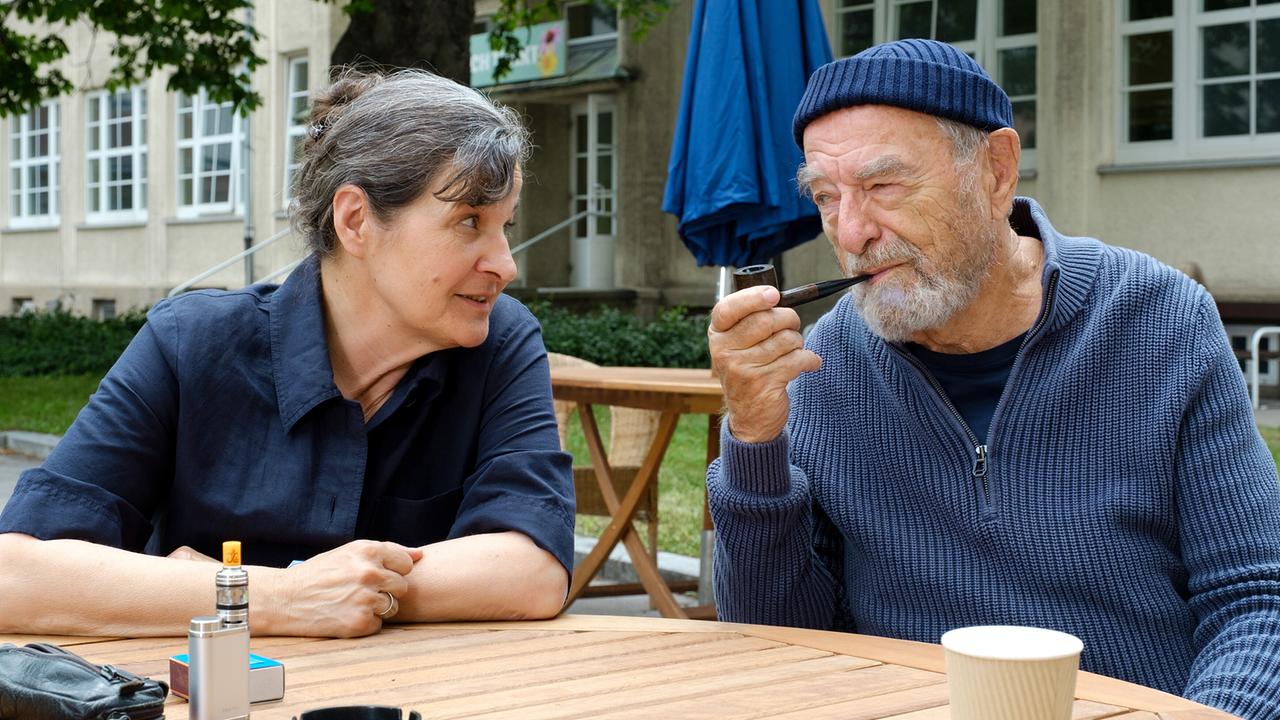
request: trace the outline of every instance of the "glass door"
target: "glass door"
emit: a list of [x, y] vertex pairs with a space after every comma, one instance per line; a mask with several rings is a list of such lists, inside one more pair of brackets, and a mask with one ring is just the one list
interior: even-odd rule
[[612, 288], [614, 284], [614, 211], [616, 196], [615, 127], [615, 103], [610, 95], [590, 94], [586, 99], [575, 104], [573, 110], [571, 177], [573, 196], [571, 211], [574, 215], [594, 209], [599, 215], [586, 215], [573, 224], [571, 236], [571, 283], [572, 287], [603, 289]]

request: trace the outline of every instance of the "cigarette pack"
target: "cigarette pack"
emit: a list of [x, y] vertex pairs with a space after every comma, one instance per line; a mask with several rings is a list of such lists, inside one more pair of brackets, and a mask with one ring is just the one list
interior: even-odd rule
[[[285, 683], [285, 669], [283, 664], [276, 660], [250, 653], [249, 699], [252, 704], [276, 701], [283, 699]], [[189, 657], [185, 653], [170, 657], [169, 665], [170, 686], [173, 694], [189, 700]]]

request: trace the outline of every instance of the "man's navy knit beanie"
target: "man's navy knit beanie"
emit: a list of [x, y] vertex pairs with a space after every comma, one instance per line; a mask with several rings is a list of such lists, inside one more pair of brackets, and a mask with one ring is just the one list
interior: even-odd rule
[[841, 109], [864, 104], [890, 105], [949, 119], [988, 131], [1012, 126], [1012, 108], [1008, 96], [987, 74], [979, 64], [963, 52], [948, 44], [932, 40], [906, 39], [874, 46], [853, 56], [829, 63], [817, 69], [810, 78], [793, 121], [794, 140], [803, 150], [803, 133], [808, 124], [822, 116]]

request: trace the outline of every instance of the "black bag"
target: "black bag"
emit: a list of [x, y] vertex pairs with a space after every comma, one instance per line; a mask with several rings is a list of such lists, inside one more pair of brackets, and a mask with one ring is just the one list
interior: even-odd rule
[[77, 655], [52, 644], [34, 643], [21, 647], [6, 643], [0, 646], [0, 720], [148, 720], [163, 717], [163, 707], [169, 688], [165, 682], [144, 678], [108, 665], [94, 665]]

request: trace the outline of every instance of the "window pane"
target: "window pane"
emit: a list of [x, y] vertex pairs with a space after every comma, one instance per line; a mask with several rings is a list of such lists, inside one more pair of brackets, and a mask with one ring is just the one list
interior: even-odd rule
[[1210, 78], [1243, 75], [1249, 74], [1250, 58], [1249, 23], [1230, 24], [1202, 28], [1203, 54], [1202, 78]]
[[90, 186], [87, 191], [90, 212], [96, 212], [100, 211], [101, 205], [100, 194], [100, 190], [98, 186]]
[[189, 178], [180, 180], [179, 185], [180, 204], [186, 206], [193, 205], [193, 194], [192, 189], [193, 181]]
[[1129, 93], [1128, 139], [1132, 142], [1172, 139], [1173, 93], [1172, 89], [1140, 91]]
[[120, 157], [118, 179], [126, 181], [131, 181], [133, 178], [132, 157], [128, 156], [125, 156], [121, 158]]
[[571, 39], [616, 32], [616, 12], [610, 7], [591, 2], [569, 7], [566, 11], [569, 29], [568, 35]]
[[179, 135], [180, 139], [191, 139], [193, 136], [193, 118], [191, 112], [179, 113]]
[[216, 177], [213, 184], [214, 188], [214, 197], [213, 202], [226, 202], [229, 198], [229, 186], [230, 178], [229, 174], [223, 174]]
[[1172, 32], [1165, 32], [1136, 35], [1128, 37], [1129, 61], [1129, 84], [1138, 85], [1168, 82], [1172, 82], [1173, 51]]
[[291, 108], [290, 113], [291, 123], [297, 125], [305, 124], [309, 118], [308, 95], [302, 94], [294, 97], [291, 102]]
[[116, 211], [121, 209], [121, 199], [119, 190], [119, 186], [112, 185], [108, 187], [107, 207], [109, 211]]
[[233, 112], [230, 103], [219, 106], [219, 115], [218, 134], [228, 134], [232, 132], [233, 123], [232, 118]]
[[115, 157], [107, 158], [106, 178], [108, 182], [116, 182], [121, 179], [120, 172], [120, 158]]
[[1256, 133], [1269, 133], [1280, 132], [1280, 79], [1258, 81], [1257, 88], [1258, 105], [1256, 112]]
[[1172, 15], [1172, 0], [1129, 0], [1129, 7], [1128, 20], [1132, 21], [1160, 17], [1166, 17]]
[[1020, 136], [1022, 149], [1034, 149], [1036, 145], [1036, 100], [1024, 100], [1012, 102], [1014, 118], [1014, 128]]
[[1009, 96], [1026, 95], [1033, 95], [1036, 91], [1036, 47], [1026, 47], [1000, 51], [999, 56], [999, 69], [1000, 84]]
[[120, 147], [129, 147], [133, 145], [133, 139], [132, 134], [133, 126], [132, 122], [126, 121], [119, 126], [120, 142]]
[[219, 171], [229, 171], [231, 164], [231, 153], [232, 147], [231, 143], [221, 143], [217, 145], [217, 167]]
[[1242, 7], [1246, 7], [1250, 5], [1250, 0], [1204, 0], [1203, 7], [1204, 11], [1210, 11], [1234, 8]]
[[308, 89], [307, 79], [308, 73], [308, 61], [304, 60], [297, 60], [292, 63], [291, 69], [292, 73], [290, 88], [291, 92], [295, 93], [304, 92]]
[[42, 192], [32, 195], [32, 215], [48, 215], [50, 206], [49, 201], [49, 196], [48, 192]]
[[577, 157], [576, 164], [575, 193], [581, 195], [586, 195], [588, 188], [588, 162], [586, 157]]
[[587, 117], [584, 113], [576, 117], [576, 152], [581, 153], [587, 152], [588, 148], [588, 134]]
[[1249, 114], [1249, 82], [1243, 82], [1210, 85], [1203, 87], [1203, 132], [1205, 137], [1248, 134], [1250, 121]]
[[1280, 72], [1280, 19], [1261, 20], [1257, 24], [1257, 73]]
[[853, 55], [873, 45], [873, 10], [865, 10], [841, 14], [841, 22], [840, 53], [844, 55]]
[[132, 188], [132, 184], [127, 184], [120, 187], [120, 209], [128, 210], [133, 208]]
[[597, 126], [597, 144], [603, 146], [611, 146], [613, 143], [613, 116], [611, 112], [603, 112], [598, 115]]
[[200, 171], [203, 173], [213, 172], [215, 167], [215, 151], [217, 146], [210, 145], [201, 148]]
[[88, 109], [89, 123], [98, 123], [100, 116], [100, 97], [91, 97], [88, 102]]
[[88, 163], [88, 183], [95, 185], [101, 182], [101, 161], [97, 159], [91, 159]]
[[1037, 32], [1036, 0], [1004, 0], [1002, 9], [1000, 34], [1004, 36]]
[[927, 1], [901, 5], [898, 9], [899, 13], [897, 33], [896, 37], [900, 39], [905, 38], [930, 38], [932, 33], [932, 3]]
[[88, 149], [91, 151], [97, 151], [100, 147], [100, 140], [101, 126], [90, 126], [87, 133]]
[[[938, 0], [937, 19], [937, 34], [936, 39], [946, 42], [956, 42], [974, 40], [976, 32], [977, 0]], [[1031, 1], [1034, 9], [1034, 0]]]
[[180, 164], [179, 173], [183, 175], [190, 175], [193, 171], [193, 166], [192, 157], [193, 151], [189, 148], [184, 148], [179, 151]]
[[206, 105], [203, 111], [202, 126], [201, 134], [206, 137], [212, 135], [218, 134], [217, 125], [217, 110], [216, 106]]
[[613, 189], [612, 162], [612, 157], [609, 155], [599, 155], [597, 158], [597, 185], [607, 190]]
[[[587, 220], [589, 219], [584, 217], [575, 224], [575, 237], [587, 237]], [[584, 212], [587, 208], [587, 203], [585, 199], [580, 199], [575, 202], [575, 209], [574, 214]]]

